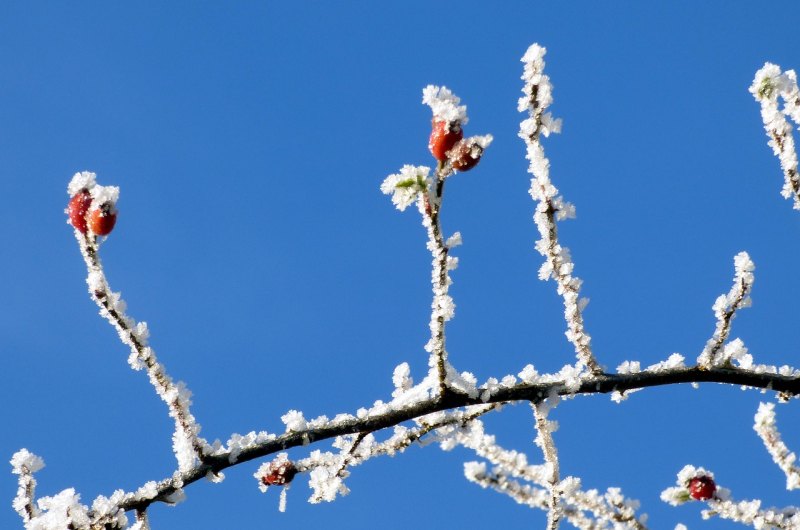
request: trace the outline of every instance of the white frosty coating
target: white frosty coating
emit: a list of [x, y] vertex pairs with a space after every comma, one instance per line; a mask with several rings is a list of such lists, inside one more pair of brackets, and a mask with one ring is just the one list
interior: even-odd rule
[[676, 525], [674, 530], [688, 530], [686, 526], [684, 524], [680, 523]]
[[560, 197], [549, 176], [549, 161], [546, 157], [539, 136], [561, 131], [560, 120], [554, 120], [544, 111], [552, 102], [552, 87], [548, 76], [543, 73], [545, 64], [543, 59], [546, 49], [534, 43], [527, 51], [521, 60], [525, 64], [522, 79], [526, 82], [522, 90], [524, 95], [519, 101], [518, 110], [529, 113], [529, 118], [522, 122], [519, 135], [525, 142], [527, 147], [526, 157], [530, 162], [529, 171], [532, 175], [530, 194], [537, 204], [534, 220], [542, 238], [536, 244], [536, 250], [546, 259], [539, 272], [539, 278], [543, 280], [553, 278], [558, 285], [558, 293], [563, 298], [568, 329], [565, 334], [574, 347], [579, 360], [594, 373], [601, 373], [602, 369], [594, 358], [590, 344], [590, 336], [585, 332], [579, 293], [582, 281], [572, 275], [574, 267], [568, 249], [559, 245], [555, 220], [575, 217], [574, 207]]
[[119, 200], [120, 188], [116, 186], [101, 186], [97, 185], [92, 188], [90, 192], [93, 200], [92, 207], [95, 208], [105, 204], [109, 204], [114, 205]]
[[[761, 106], [761, 115], [765, 131], [770, 139], [768, 144], [778, 158], [785, 177], [785, 182], [781, 194], [786, 198], [794, 197], [793, 209], [800, 209], [800, 176], [798, 176], [798, 160], [791, 127], [784, 116], [789, 116], [796, 125], [800, 127], [800, 92], [798, 88], [796, 75], [793, 69], [783, 73], [778, 65], [766, 63], [757, 73], [749, 90]], [[779, 109], [778, 96], [784, 101], [783, 111]]]
[[463, 243], [462, 236], [460, 232], [456, 232], [446, 240], [445, 245], [451, 249], [461, 245]]
[[15, 474], [30, 474], [35, 473], [42, 469], [45, 465], [43, 459], [23, 448], [15, 453], [10, 461], [12, 468], [12, 472]]
[[429, 178], [430, 168], [423, 166], [404, 165], [398, 174], [389, 175], [383, 182], [380, 188], [383, 193], [388, 195], [392, 194], [392, 201], [399, 210], [403, 211], [410, 205], [429, 190], [432, 185], [432, 180]]
[[[212, 450], [205, 441], [198, 436], [201, 428], [190, 411], [191, 401], [191, 393], [182, 382], [175, 383], [167, 373], [164, 366], [158, 362], [154, 351], [148, 345], [149, 331], [145, 323], [140, 323], [126, 314], [126, 305], [119, 292], [112, 291], [106, 277], [99, 257], [97, 244], [76, 230], [75, 234], [87, 268], [87, 285], [90, 294], [99, 307], [101, 316], [107, 319], [117, 331], [122, 342], [130, 348], [131, 352], [128, 362], [134, 370], [146, 369], [150, 381], [159, 396], [168, 406], [169, 414], [175, 422], [175, 430], [173, 434], [173, 449], [181, 472], [186, 472], [193, 468], [199, 459], [198, 455]], [[111, 187], [103, 187], [105, 191], [100, 192], [100, 197], [111, 198], [116, 194]]]
[[27, 522], [40, 514], [34, 503], [36, 482], [32, 475], [44, 467], [44, 461], [36, 455], [23, 448], [15, 453], [10, 461], [13, 473], [19, 475], [18, 482], [18, 489], [15, 497], [12, 503], [13, 508], [21, 517], [23, 522]]
[[75, 173], [70, 181], [68, 185], [67, 191], [70, 197], [72, 197], [83, 189], [90, 190], [96, 185], [96, 174], [92, 172], [84, 171], [83, 172]]
[[460, 99], [456, 96], [446, 87], [440, 86], [429, 85], [423, 89], [423, 95], [422, 102], [430, 107], [433, 113], [434, 118], [450, 123], [457, 122], [462, 125], [466, 125], [468, 121], [466, 110], [466, 106], [460, 105]]
[[296, 431], [298, 432], [307, 429], [307, 423], [302, 412], [295, 410], [290, 410], [280, 418], [285, 425], [287, 432]]
[[212, 454], [223, 454], [228, 451], [228, 459], [231, 464], [235, 463], [238, 459], [239, 455], [244, 451], [266, 443], [275, 439], [276, 435], [264, 431], [258, 432], [252, 431], [244, 435], [236, 433], [232, 434], [226, 445], [223, 447], [217, 441], [214, 445], [214, 450]]
[[735, 274], [732, 289], [726, 294], [720, 295], [712, 306], [717, 321], [715, 330], [713, 335], [707, 342], [697, 361], [700, 366], [707, 368], [728, 365], [733, 357], [737, 359], [747, 354], [746, 348], [742, 353], [739, 343], [728, 349], [725, 344], [730, 332], [731, 323], [739, 309], [750, 307], [751, 303], [750, 294], [753, 286], [755, 265], [746, 252], [741, 252], [734, 257]]
[[754, 429], [762, 440], [770, 455], [786, 476], [786, 488], [791, 490], [800, 488], [800, 469], [795, 464], [797, 457], [795, 453], [791, 451], [782, 440], [776, 424], [775, 404], [761, 402], [754, 419]]
[[412, 388], [413, 384], [413, 380], [410, 375], [410, 367], [407, 362], [403, 362], [394, 369], [392, 380], [395, 388], [392, 395], [395, 399]]

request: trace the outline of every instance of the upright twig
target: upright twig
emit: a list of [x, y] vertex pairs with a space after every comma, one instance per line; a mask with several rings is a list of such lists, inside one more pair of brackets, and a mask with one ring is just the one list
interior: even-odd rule
[[530, 117], [522, 122], [519, 135], [527, 145], [526, 157], [530, 162], [529, 171], [532, 175], [530, 194], [537, 204], [534, 220], [541, 236], [535, 247], [546, 259], [538, 274], [541, 280], [552, 278], [557, 282], [559, 294], [563, 299], [568, 330], [565, 335], [573, 345], [579, 360], [596, 376], [604, 371], [594, 357], [590, 344], [591, 337], [585, 332], [582, 312], [587, 300], [580, 298], [581, 279], [572, 274], [574, 266], [568, 249], [559, 244], [556, 221], [573, 217], [575, 213], [574, 206], [564, 201], [549, 178], [549, 161], [546, 157], [540, 139], [541, 135], [548, 136], [552, 132], [560, 132], [561, 120], [555, 120], [547, 110], [552, 101], [552, 86], [548, 76], [543, 73], [545, 64], [543, 58], [547, 50], [535, 43], [527, 51], [522, 60], [525, 66], [522, 78], [525, 82], [523, 89], [524, 96], [520, 98], [518, 108], [520, 112], [528, 111]]
[[547, 400], [532, 404], [537, 431], [536, 444], [541, 448], [548, 471], [547, 487], [549, 493], [547, 523], [547, 530], [557, 530], [560, 522], [563, 511], [560, 502], [561, 493], [559, 488], [560, 476], [558, 454], [552, 435], [554, 428], [553, 422], [547, 419], [548, 412], [552, 405]]
[[730, 362], [730, 354], [719, 355], [729, 336], [732, 322], [738, 310], [751, 306], [751, 300], [749, 296], [753, 286], [755, 265], [746, 252], [741, 252], [734, 257], [735, 274], [731, 290], [726, 294], [720, 295], [714, 303], [713, 308], [717, 321], [713, 336], [708, 340], [704, 349], [698, 358], [698, 363], [701, 367], [708, 368], [713, 365], [724, 365]]

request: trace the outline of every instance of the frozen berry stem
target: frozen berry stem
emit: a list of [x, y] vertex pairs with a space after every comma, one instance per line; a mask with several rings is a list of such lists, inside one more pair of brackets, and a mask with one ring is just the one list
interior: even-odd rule
[[[197, 460], [202, 460], [205, 442], [198, 437], [200, 428], [190, 411], [190, 394], [183, 384], [173, 382], [162, 364], [158, 362], [154, 351], [147, 344], [149, 334], [145, 322], [139, 323], [125, 314], [126, 305], [119, 294], [112, 291], [106, 278], [99, 255], [98, 238], [90, 233], [84, 233], [77, 227], [74, 232], [88, 271], [87, 282], [91, 296], [100, 309], [101, 315], [105, 317], [117, 331], [121, 341], [131, 349], [131, 356], [129, 362], [134, 369], [146, 368], [151, 383], [159, 396], [168, 406], [170, 416], [174, 419], [176, 428], [173, 437], [173, 448], [181, 471], [186, 471], [192, 468]], [[80, 178], [78, 174], [73, 180]]]
[[445, 334], [446, 321], [450, 318], [452, 301], [449, 295], [450, 280], [447, 265], [449, 248], [446, 244], [442, 235], [440, 220], [440, 214], [444, 189], [445, 179], [453, 170], [440, 161], [435, 172], [434, 193], [424, 198], [429, 202], [429, 214], [426, 207], [422, 213], [428, 236], [428, 247], [433, 258], [432, 266], [432, 286], [433, 292], [432, 311], [430, 324], [431, 336], [430, 348], [432, 357], [431, 364], [435, 364], [438, 377], [440, 397], [444, 395], [447, 390], [447, 356]]

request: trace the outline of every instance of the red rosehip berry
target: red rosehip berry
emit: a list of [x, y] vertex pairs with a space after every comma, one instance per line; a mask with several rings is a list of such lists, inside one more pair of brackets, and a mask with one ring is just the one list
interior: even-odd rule
[[452, 147], [448, 154], [453, 168], [458, 171], [468, 171], [477, 165], [484, 151], [483, 147], [471, 139], [461, 140]]
[[83, 189], [70, 198], [67, 210], [70, 224], [84, 235], [87, 231], [87, 214], [92, 202], [92, 198], [88, 190]]
[[701, 476], [690, 479], [688, 487], [689, 493], [691, 497], [697, 500], [708, 500], [714, 496], [716, 489], [716, 485], [713, 479], [707, 476]]
[[298, 472], [294, 464], [288, 460], [276, 460], [270, 463], [269, 470], [267, 474], [261, 477], [261, 481], [264, 485], [269, 486], [277, 485], [282, 486], [290, 483]]
[[429, 140], [428, 148], [437, 160], [442, 161], [447, 160], [447, 152], [459, 141], [463, 138], [463, 131], [459, 122], [448, 122], [434, 118], [432, 122], [432, 131]]
[[100, 208], [92, 210], [89, 214], [88, 225], [93, 234], [103, 236], [108, 235], [113, 229], [115, 225], [117, 217], [117, 211], [111, 203], [105, 203]]

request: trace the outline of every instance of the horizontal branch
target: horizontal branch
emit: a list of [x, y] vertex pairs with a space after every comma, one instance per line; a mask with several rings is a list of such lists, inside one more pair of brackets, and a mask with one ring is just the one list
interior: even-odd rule
[[709, 382], [745, 386], [778, 392], [785, 397], [800, 395], [800, 379], [772, 373], [761, 373], [733, 368], [717, 368], [706, 370], [695, 367], [627, 374], [604, 374], [587, 377], [576, 390], [571, 391], [562, 383], [532, 384], [522, 383], [509, 387], [496, 388], [491, 394], [480, 393], [486, 400], [450, 390], [443, 396], [417, 402], [405, 407], [363, 417], [331, 422], [321, 427], [289, 432], [268, 441], [243, 449], [232, 462], [228, 451], [205, 457], [203, 463], [177, 477], [171, 477], [158, 483], [155, 496], [146, 500], [133, 495], [119, 504], [123, 510], [141, 510], [155, 502], [169, 502], [169, 496], [183, 487], [234, 465], [259, 458], [295, 447], [303, 446], [344, 435], [382, 430], [435, 412], [473, 405], [526, 401], [537, 403], [551, 395], [602, 394], [684, 383], [698, 383]]

